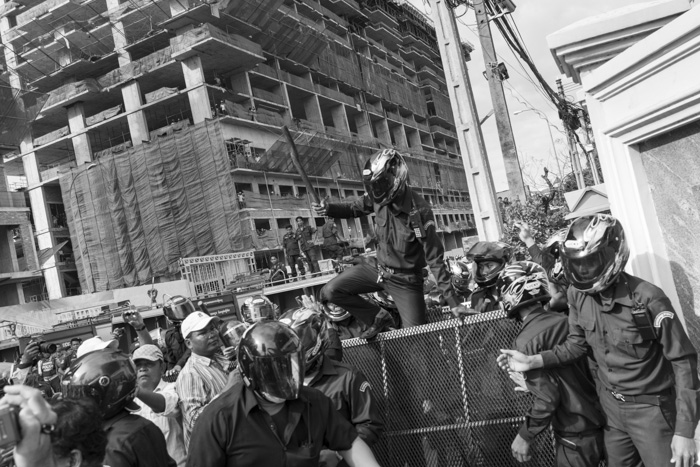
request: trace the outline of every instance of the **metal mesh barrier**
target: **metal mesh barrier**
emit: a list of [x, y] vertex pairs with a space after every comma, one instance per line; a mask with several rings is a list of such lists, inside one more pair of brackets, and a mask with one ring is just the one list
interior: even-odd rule
[[518, 464], [512, 456], [510, 448], [532, 400], [532, 395], [514, 392], [514, 384], [495, 362], [500, 348], [510, 348], [518, 331], [518, 324], [505, 318], [504, 312], [498, 311], [469, 317], [463, 322], [452, 320], [384, 333], [372, 343], [359, 339], [345, 340], [343, 360], [361, 370], [371, 383], [385, 422], [385, 436], [373, 449], [381, 465], [389, 467], [457, 467], [527, 465], [550, 466], [556, 464], [551, 430], [537, 437], [531, 448], [532, 460], [525, 464]]

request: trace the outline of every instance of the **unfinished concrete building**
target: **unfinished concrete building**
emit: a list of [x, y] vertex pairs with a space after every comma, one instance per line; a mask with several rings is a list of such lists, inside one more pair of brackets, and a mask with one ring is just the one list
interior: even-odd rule
[[[475, 233], [467, 186], [435, 36], [430, 20], [408, 4], [387, 0], [44, 0], [18, 0], [4, 2], [0, 22], [4, 79], [16, 89], [44, 94], [47, 98], [21, 103], [36, 115], [18, 147], [4, 158], [8, 174], [26, 177], [38, 250], [54, 252], [42, 265], [44, 282], [28, 293], [45, 293], [50, 298], [174, 279], [179, 273], [177, 259], [254, 249], [258, 266], [280, 249], [285, 226], [301, 215], [316, 227], [324, 222], [312, 216], [307, 191], [291, 164], [280, 127], [286, 124], [293, 133], [304, 165], [318, 193], [336, 200], [362, 195], [361, 168], [372, 151], [393, 146], [408, 154], [411, 182], [433, 204], [447, 251], [461, 247], [462, 235]], [[342, 220], [343, 232], [358, 248], [371, 229], [372, 219]]]

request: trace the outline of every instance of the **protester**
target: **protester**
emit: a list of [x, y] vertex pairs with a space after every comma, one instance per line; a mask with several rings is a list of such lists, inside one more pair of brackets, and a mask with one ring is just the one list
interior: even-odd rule
[[347, 269], [325, 285], [321, 292], [322, 300], [340, 306], [368, 325], [369, 329], [361, 337], [372, 340], [377, 334], [394, 323], [389, 312], [361, 298], [359, 294], [385, 290], [395, 298], [404, 328], [425, 323], [426, 306], [423, 297], [423, 285], [422, 268], [427, 265], [431, 267], [446, 301], [457, 314], [466, 311], [465, 307], [459, 306], [454, 298], [449, 274], [443, 261], [444, 248], [436, 230], [434, 216], [428, 203], [408, 185], [408, 167], [402, 155], [392, 148], [377, 153], [368, 160], [363, 172], [366, 194], [352, 203], [328, 204], [324, 201], [312, 204], [317, 215], [338, 218], [353, 218], [376, 213], [377, 257], [378, 263], [376, 267], [369, 263], [361, 263]]
[[283, 237], [283, 245], [284, 253], [291, 271], [292, 278], [297, 278], [297, 267], [301, 276], [305, 276], [305, 268], [301, 256], [301, 251], [299, 247], [299, 243], [296, 235], [293, 231], [293, 227], [290, 225], [286, 225], [286, 233]]
[[167, 451], [179, 467], [184, 467], [186, 460], [186, 454], [183, 434], [181, 413], [179, 407], [179, 401], [174, 383], [166, 383], [162, 378], [166, 367], [162, 352], [156, 345], [147, 344], [139, 347], [134, 353], [132, 358], [137, 370], [137, 382], [135, 394], [135, 400], [141, 409], [138, 413], [146, 419], [151, 421], [162, 431], [166, 441]]
[[513, 257], [512, 248], [508, 245], [502, 242], [489, 242], [481, 241], [474, 244], [467, 253], [467, 257], [474, 262], [474, 280], [478, 287], [473, 292], [471, 296], [471, 306], [477, 313], [490, 312], [498, 309], [499, 295], [496, 285], [499, 275], [506, 265], [512, 261]]
[[190, 436], [197, 420], [206, 406], [216, 397], [220, 394], [226, 385], [231, 368], [231, 361], [220, 352], [221, 346], [218, 330], [218, 324], [213, 317], [201, 312], [194, 312], [187, 316], [182, 323], [182, 332], [187, 346], [191, 351], [191, 355], [180, 373], [176, 382], [176, 391], [180, 401], [180, 407], [183, 418], [183, 432], [186, 450], [190, 441]]
[[287, 325], [274, 321], [260, 321], [247, 330], [239, 346], [238, 357], [243, 381], [239, 381], [209, 405], [203, 412], [193, 432], [187, 467], [265, 466], [270, 467], [318, 465], [318, 456], [323, 446], [338, 452], [350, 466], [374, 467], [378, 465], [370, 449], [358, 436], [356, 429], [336, 411], [331, 401], [319, 391], [302, 386], [303, 374], [303, 356], [299, 338]]
[[[530, 447], [535, 438], [552, 425], [556, 447], [556, 465], [560, 467], [597, 467], [603, 455], [603, 426], [605, 422], [596, 394], [596, 389], [584, 358], [568, 366], [546, 371], [532, 370], [525, 373], [525, 384], [534, 399], [523, 423], [511, 447], [512, 454], [520, 463], [531, 460]], [[568, 328], [566, 315], [546, 311], [542, 306], [550, 301], [548, 282], [544, 268], [532, 262], [518, 262], [505, 267], [497, 284], [508, 317], [523, 324], [515, 340], [515, 348], [529, 356], [544, 350], [549, 350], [566, 341]]]
[[0, 407], [16, 406], [20, 409], [18, 418], [21, 432], [21, 439], [14, 449], [13, 456], [16, 467], [102, 467], [105, 455], [106, 439], [105, 433], [101, 426], [101, 416], [97, 407], [91, 400], [69, 400], [56, 402], [51, 406], [37, 389], [19, 385], [7, 386], [6, 395], [0, 401]]
[[[133, 401], [136, 389], [136, 370], [132, 361], [124, 354], [110, 347], [112, 341], [99, 343], [95, 337], [84, 342], [78, 350], [78, 358], [64, 376], [62, 383], [62, 393], [64, 398], [69, 400], [92, 399], [98, 406], [103, 419], [103, 427], [107, 435], [107, 445], [104, 463], [111, 467], [174, 467], [175, 463], [168, 454], [163, 433], [150, 421], [133, 413], [141, 408]], [[84, 348], [90, 343], [90, 348]]]
[[313, 236], [316, 232], [316, 229], [308, 225], [306, 225], [302, 217], [297, 217], [296, 220], [297, 229], [295, 234], [301, 250], [306, 258], [312, 275], [321, 271], [317, 260], [321, 259], [313, 240]]
[[[383, 434], [383, 420], [373, 397], [371, 386], [363, 374], [351, 366], [329, 358], [325, 354], [329, 343], [328, 328], [325, 316], [311, 308], [305, 307], [285, 313], [279, 321], [288, 325], [295, 331], [301, 342], [301, 348], [305, 359], [304, 366], [305, 370], [304, 385], [318, 390], [330, 398], [338, 412], [355, 427], [360, 438], [371, 448]], [[336, 454], [332, 450], [320, 453], [326, 465], [338, 462]]]
[[55, 352], [51, 354], [43, 351], [41, 359], [37, 361], [37, 370], [39, 375], [45, 382], [51, 386], [54, 392], [60, 391], [59, 365], [57, 353]]
[[698, 393], [697, 354], [669, 300], [662, 290], [648, 282], [623, 272], [629, 253], [624, 230], [613, 216], [598, 214], [577, 219], [569, 228], [560, 252], [565, 275], [571, 284], [568, 293], [569, 311], [569, 334], [566, 342], [540, 354], [529, 356], [515, 350], [503, 350], [497, 361], [503, 367], [516, 371], [528, 371], [539, 368], [553, 368], [574, 362], [591, 350], [598, 365], [599, 395], [606, 418], [605, 445], [609, 466], [656, 466], [674, 464], [679, 467], [693, 466], [697, 456], [693, 435], [698, 422]]

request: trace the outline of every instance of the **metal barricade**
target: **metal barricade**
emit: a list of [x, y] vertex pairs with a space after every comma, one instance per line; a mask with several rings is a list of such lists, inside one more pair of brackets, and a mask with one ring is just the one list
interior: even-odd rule
[[521, 465], [512, 457], [510, 447], [532, 401], [532, 395], [514, 391], [514, 383], [495, 365], [499, 349], [511, 347], [519, 328], [516, 322], [506, 319], [503, 311], [497, 311], [468, 317], [463, 322], [456, 319], [384, 333], [374, 343], [359, 339], [344, 340], [343, 360], [359, 369], [368, 378], [385, 421], [385, 435], [373, 449], [381, 465], [387, 467], [464, 467], [487, 466], [551, 466], [556, 464], [551, 429], [537, 437], [531, 448], [532, 460]]

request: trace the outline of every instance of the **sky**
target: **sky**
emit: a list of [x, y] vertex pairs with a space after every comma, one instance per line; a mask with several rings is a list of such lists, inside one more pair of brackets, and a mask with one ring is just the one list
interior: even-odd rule
[[[545, 166], [554, 174], [558, 173], [556, 160], [547, 128], [547, 122], [531, 110], [513, 116], [516, 111], [533, 108], [544, 113], [554, 127], [552, 134], [563, 172], [569, 171], [568, 148], [562, 125], [554, 107], [529, 80], [535, 81], [531, 73], [526, 74], [523, 68], [528, 69], [510, 50], [496, 27], [492, 25], [491, 30], [497, 53], [508, 68], [510, 78], [503, 83], [516, 145], [521, 163], [525, 184], [538, 189], [547, 187], [541, 175]], [[539, 71], [552, 88], [556, 87], [555, 80], [562, 75], [547, 44], [547, 36], [577, 21], [630, 5], [645, 2], [638, 0], [513, 0], [517, 8], [512, 16], [526, 47]], [[492, 109], [488, 83], [483, 76], [485, 67], [477, 33], [474, 11], [461, 5], [456, 11], [461, 39], [472, 44], [475, 48], [467, 65], [480, 119]], [[497, 192], [508, 189], [494, 117], [490, 117], [482, 127]], [[430, 8], [427, 0], [408, 0], [415, 6], [429, 15]]]

